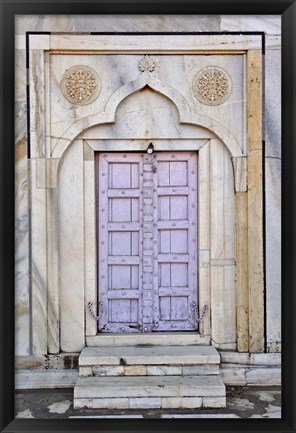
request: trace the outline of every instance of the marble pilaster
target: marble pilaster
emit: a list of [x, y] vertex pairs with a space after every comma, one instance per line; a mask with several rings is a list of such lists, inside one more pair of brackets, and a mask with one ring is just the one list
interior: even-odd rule
[[249, 352], [255, 353], [264, 351], [264, 286], [263, 244], [263, 189], [262, 166], [262, 58], [262, 54], [260, 50], [250, 50], [247, 57], [248, 77], [248, 269], [249, 291]]

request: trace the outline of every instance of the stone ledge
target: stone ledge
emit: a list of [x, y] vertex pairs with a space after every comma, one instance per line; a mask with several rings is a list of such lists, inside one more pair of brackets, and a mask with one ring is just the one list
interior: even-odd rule
[[75, 385], [79, 376], [78, 374], [78, 370], [62, 370], [50, 371], [46, 370], [42, 371], [20, 370], [15, 373], [15, 389], [32, 389], [55, 388], [73, 388]]
[[223, 364], [220, 368], [220, 375], [223, 381], [226, 386], [281, 386], [281, 367], [272, 368], [274, 367], [258, 367], [250, 368], [249, 366], [233, 367], [224, 367]]
[[252, 365], [265, 366], [281, 366], [281, 353], [259, 353], [255, 354], [245, 353], [232, 352], [228, 351], [219, 351], [221, 358], [221, 363], [230, 364]]

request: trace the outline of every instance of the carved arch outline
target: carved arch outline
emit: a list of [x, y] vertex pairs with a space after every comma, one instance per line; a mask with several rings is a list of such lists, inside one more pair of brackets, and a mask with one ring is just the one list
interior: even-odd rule
[[221, 123], [210, 117], [197, 113], [191, 111], [188, 103], [180, 91], [155, 77], [152, 73], [146, 71], [136, 79], [122, 86], [113, 93], [107, 102], [106, 107], [104, 112], [95, 113], [79, 120], [70, 126], [59, 139], [51, 155], [52, 158], [61, 158], [68, 147], [79, 134], [83, 131], [97, 125], [115, 123], [116, 111], [119, 105], [124, 99], [147, 86], [153, 90], [158, 92], [169, 99], [174, 103], [178, 110], [180, 118], [180, 124], [190, 124], [203, 127], [214, 133], [222, 142], [226, 147], [230, 153], [231, 157], [240, 157], [244, 156], [241, 148], [238, 142], [231, 132], [224, 127]]

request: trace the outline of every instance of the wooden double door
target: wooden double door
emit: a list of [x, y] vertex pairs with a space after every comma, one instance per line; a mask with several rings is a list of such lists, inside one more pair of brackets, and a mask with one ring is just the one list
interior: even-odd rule
[[98, 331], [118, 333], [167, 331], [190, 331], [197, 329], [196, 308], [198, 297], [198, 272], [197, 177], [197, 152], [157, 152], [153, 154], [128, 152], [124, 153], [96, 153], [96, 176], [98, 267], [98, 297], [100, 316], [98, 323]]

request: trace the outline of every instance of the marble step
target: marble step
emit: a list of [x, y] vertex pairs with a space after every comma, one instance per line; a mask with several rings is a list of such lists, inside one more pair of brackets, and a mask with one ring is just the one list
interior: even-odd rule
[[220, 356], [216, 349], [212, 346], [161, 346], [139, 347], [110, 347], [85, 347], [80, 354], [79, 361], [79, 366], [100, 365], [144, 365], [191, 364], [220, 364]]
[[214, 407], [225, 407], [226, 404], [225, 387], [220, 376], [164, 376], [160, 377], [148, 376], [140, 377], [120, 377], [116, 378], [106, 377], [95, 377], [79, 378], [74, 389], [74, 408], [89, 408], [96, 409], [100, 408], [111, 409], [122, 409], [183, 408]]
[[143, 333], [125, 334], [101, 334], [94, 336], [90, 336], [86, 337], [86, 343], [88, 347], [109, 346], [144, 346], [154, 346], [158, 345], [163, 346], [174, 346], [181, 345], [179, 346], [194, 345], [210, 345], [210, 337], [201, 337], [198, 333], [170, 332], [171, 333], [163, 332], [157, 332], [159, 333], [147, 334]]
[[80, 376], [136, 376], [153, 375], [157, 376], [166, 375], [215, 375], [219, 374], [220, 355], [214, 347], [210, 346], [161, 346], [139, 347], [110, 347], [87, 347], [83, 349], [79, 358], [79, 372]]

